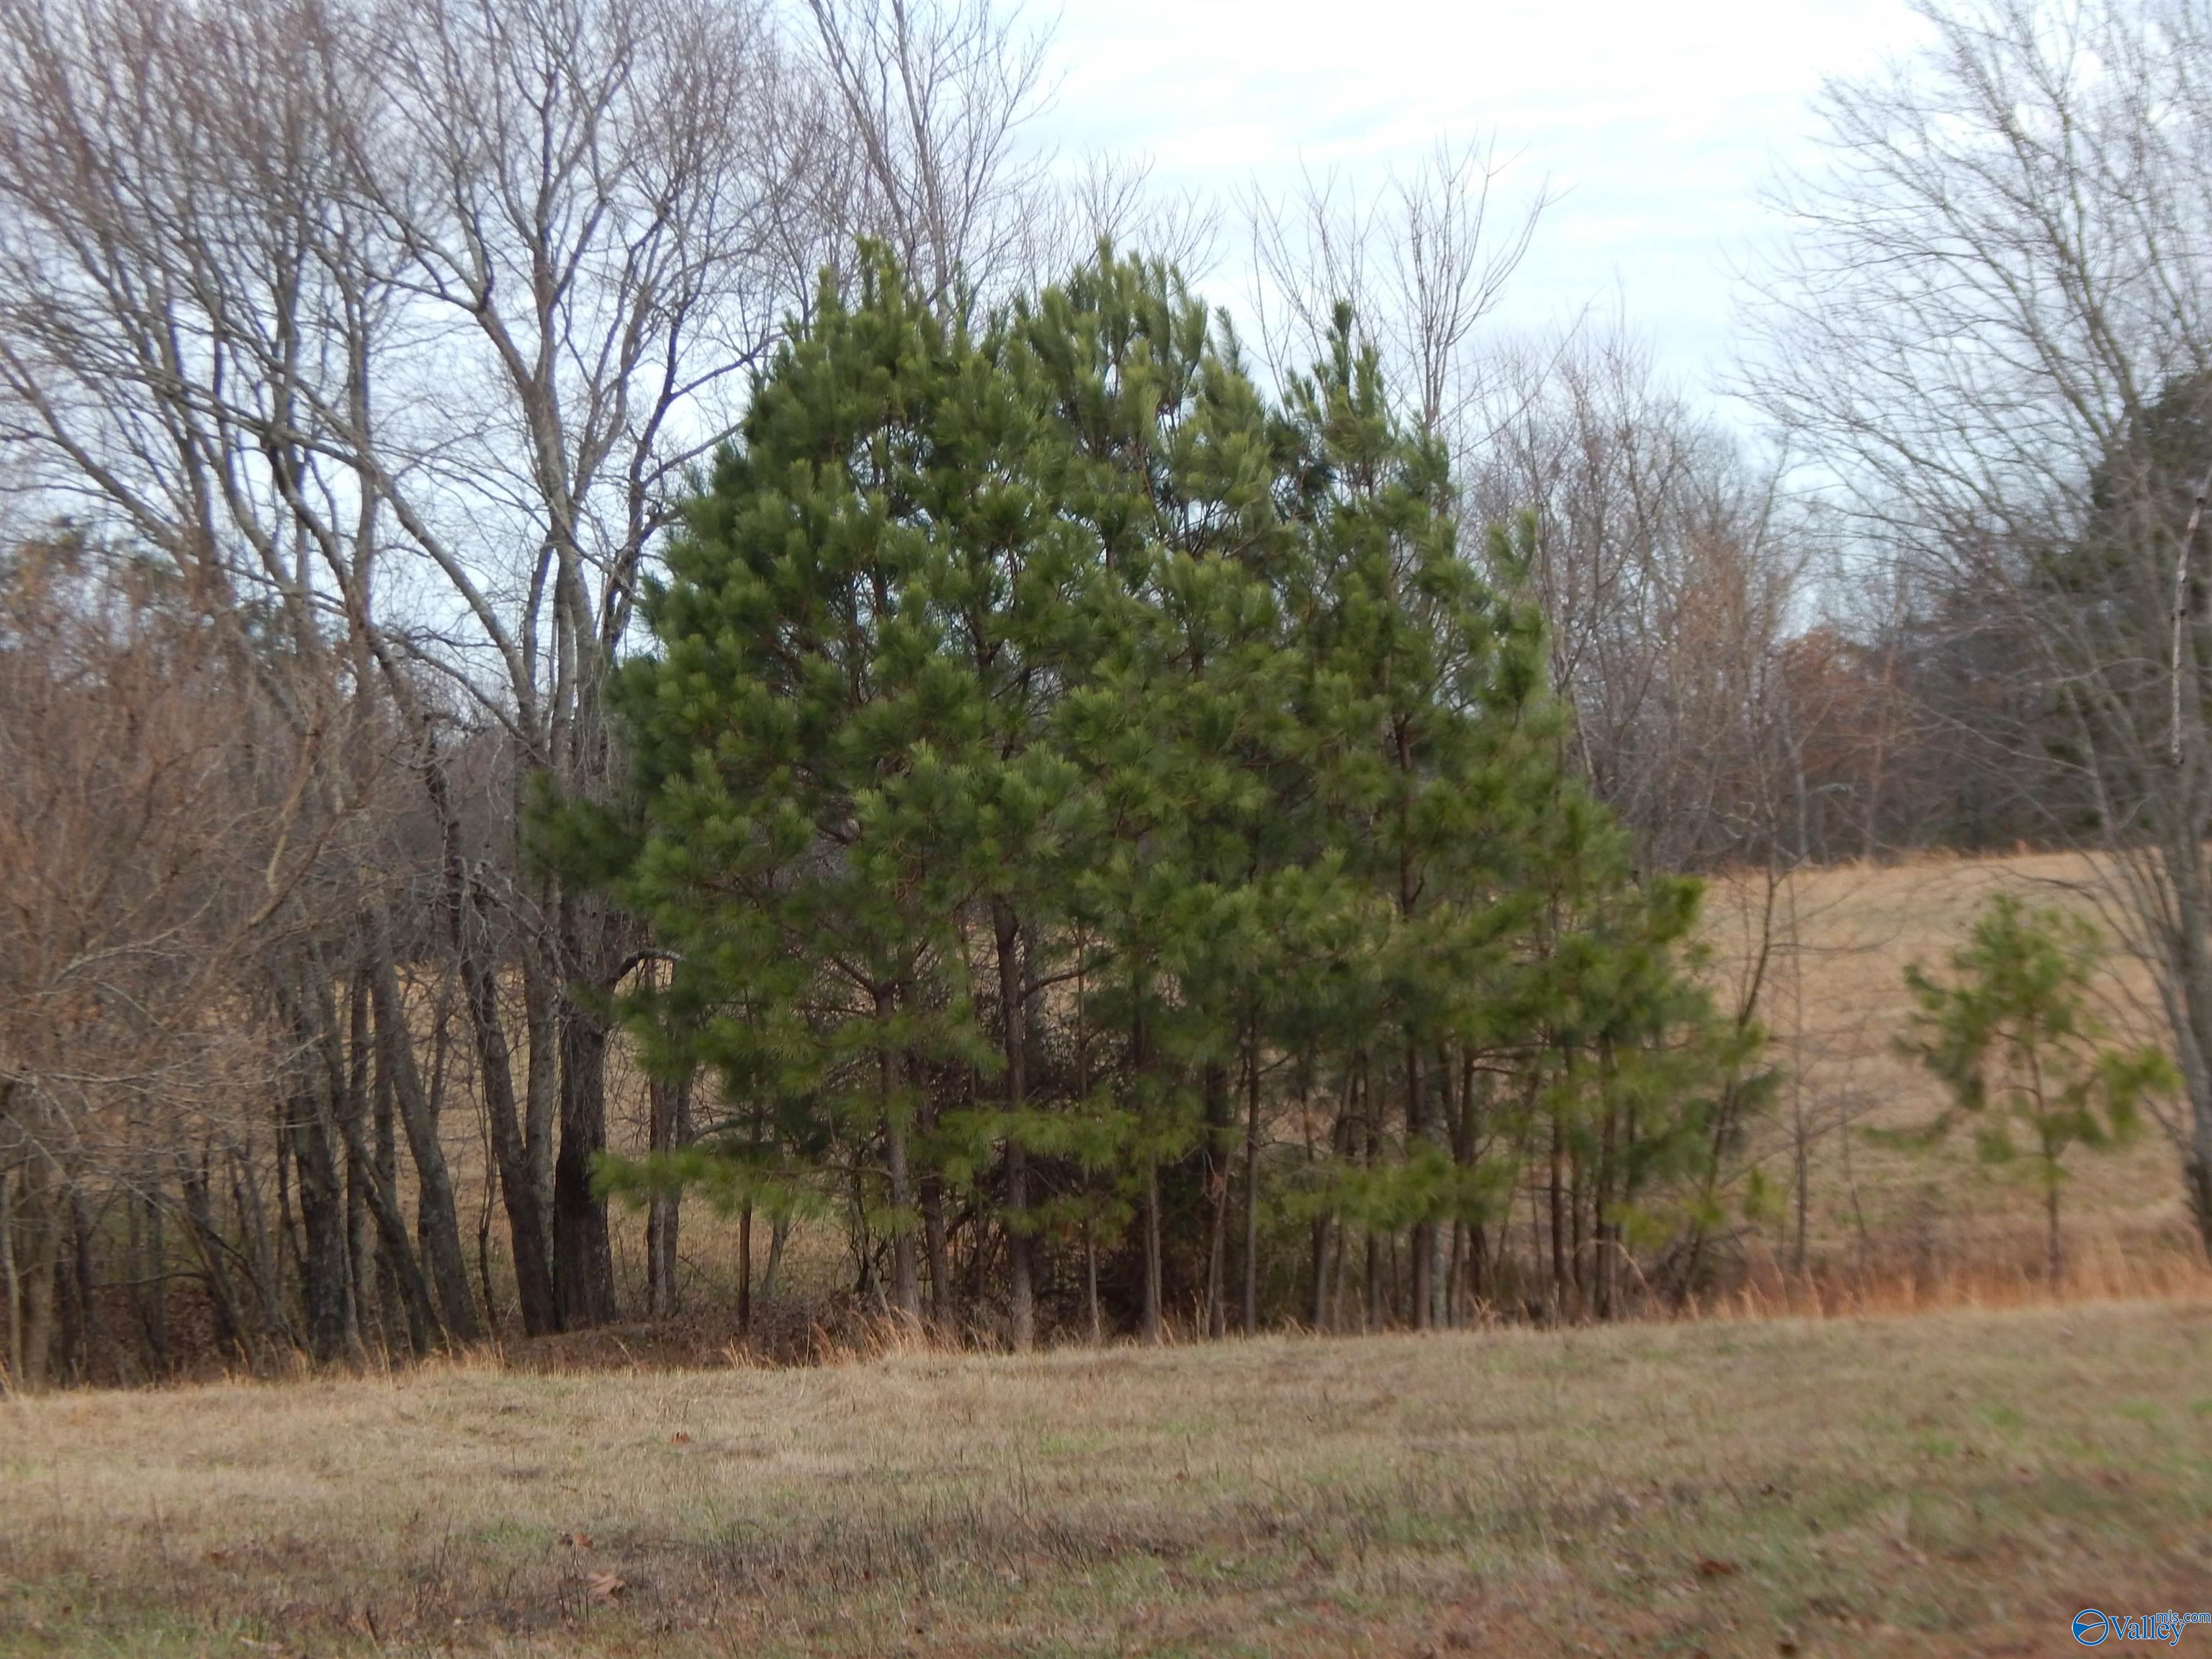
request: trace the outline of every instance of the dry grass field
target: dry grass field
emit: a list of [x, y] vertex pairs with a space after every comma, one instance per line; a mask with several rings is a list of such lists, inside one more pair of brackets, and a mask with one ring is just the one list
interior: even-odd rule
[[[1759, 1129], [1755, 1150], [1770, 1182], [1791, 1190], [1798, 1125], [1808, 1131], [1808, 1255], [1834, 1270], [1866, 1260], [1889, 1270], [1918, 1265], [1923, 1284], [1970, 1276], [1985, 1293], [2038, 1273], [2040, 1195], [2020, 1176], [1979, 1162], [1966, 1133], [1925, 1153], [1883, 1146], [1863, 1132], [1924, 1123], [1942, 1104], [1935, 1081], [1893, 1050], [1911, 1007], [1901, 975], [1911, 960], [1942, 972], [1983, 902], [2001, 890], [2099, 918], [2094, 866], [2081, 854], [2033, 854], [1981, 860], [1933, 855], [1888, 866], [1849, 865], [1807, 871], [1778, 892], [1763, 1012], [1787, 1078], [1771, 1120]], [[2133, 1144], [2105, 1154], [2075, 1152], [2063, 1200], [2070, 1256], [2081, 1281], [2124, 1294], [2166, 1282], [2191, 1246], [2174, 1146], [2155, 1121]], [[1758, 950], [1765, 881], [1740, 876], [1712, 883], [1706, 911], [1716, 988], [1730, 997]], [[2148, 977], [2106, 927], [2111, 957], [2101, 996], [2106, 1020], [2117, 1031], [2156, 1041]], [[1753, 1243], [1778, 1272], [1790, 1265], [1795, 1215]]]
[[528, 1376], [462, 1364], [380, 1378], [55, 1395], [0, 1405], [0, 1648], [14, 1654], [996, 1655], [2039, 1655], [2069, 1651], [2075, 1609], [2212, 1609], [2212, 1303], [1951, 1311], [1902, 1320], [1742, 1321], [1340, 1340], [1279, 1339], [1153, 1352], [1064, 1350], [1029, 1359], [910, 1353], [812, 1370]]

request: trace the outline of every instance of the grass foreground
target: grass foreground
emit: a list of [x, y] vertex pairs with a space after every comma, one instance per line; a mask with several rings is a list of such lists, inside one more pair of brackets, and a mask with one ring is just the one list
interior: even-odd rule
[[[1747, 1322], [1059, 1352], [1026, 1359], [915, 1353], [823, 1369], [526, 1376], [465, 1363], [383, 1377], [50, 1396], [0, 1403], [0, 1651], [11, 1653], [779, 1655], [2053, 1654], [2070, 1650], [2073, 1613], [2212, 1609], [2212, 1305], [2138, 1303], [1823, 1322]], [[2190, 1628], [2179, 1644], [2212, 1650], [2212, 1629]]]

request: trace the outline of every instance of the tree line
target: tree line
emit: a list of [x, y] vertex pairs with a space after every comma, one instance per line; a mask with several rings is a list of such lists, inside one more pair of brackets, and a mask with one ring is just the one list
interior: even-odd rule
[[[1934, 8], [1938, 51], [1828, 93], [1832, 161], [1779, 187], [1801, 233], [1765, 276], [1738, 386], [1780, 441], [1753, 443], [1666, 380], [1625, 321], [1509, 340], [1492, 314], [1545, 209], [1486, 148], [1442, 149], [1373, 189], [1328, 176], [1217, 208], [1164, 198], [1138, 163], [1050, 155], [1034, 142], [1050, 40], [980, 1], [427, 0], [10, 0], [0, 8], [1, 704], [0, 1268], [9, 1377], [155, 1375], [216, 1349], [246, 1363], [404, 1351], [675, 1310], [686, 1202], [832, 1223], [859, 1301], [1000, 1341], [1165, 1324], [1450, 1322], [1477, 1311], [1601, 1315], [1711, 1282], [1777, 1200], [1745, 1140], [1773, 1085], [1758, 1044], [1779, 935], [1729, 985], [1698, 969], [1691, 873], [1880, 857], [1919, 844], [2092, 848], [2106, 928], [2152, 969], [2190, 1103], [2165, 1123], [2210, 1228], [2203, 896], [2201, 402], [2199, 83], [2212, 35], [2195, 0]], [[1249, 348], [1185, 284], [1229, 243], [1255, 273]], [[636, 1301], [618, 1300], [609, 1186], [648, 1215]]]

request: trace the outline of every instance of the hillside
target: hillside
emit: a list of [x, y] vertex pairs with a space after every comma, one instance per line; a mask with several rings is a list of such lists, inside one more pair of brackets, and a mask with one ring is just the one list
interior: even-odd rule
[[[2111, 918], [2100, 910], [2096, 866], [2080, 854], [2025, 854], [1987, 860], [1930, 855], [1888, 865], [1847, 865], [1808, 870], [1777, 890], [1762, 1012], [1786, 1082], [1757, 1139], [1759, 1167], [1779, 1191], [1792, 1190], [1800, 1126], [1808, 1151], [1808, 1255], [1834, 1269], [1863, 1261], [1938, 1278], [1972, 1269], [1992, 1285], [2035, 1272], [2039, 1195], [2018, 1170], [1995, 1169], [1978, 1159], [1968, 1135], [1918, 1154], [1884, 1146], [1863, 1131], [1923, 1124], [1941, 1105], [1935, 1081], [1893, 1049], [1911, 1010], [1902, 972], [1915, 959], [1941, 972], [1984, 901], [2001, 890], [2097, 919], [2112, 954], [2104, 983], [2104, 1018], [2115, 1030], [2161, 1042], [2147, 975], [2127, 958]], [[2173, 1248], [2187, 1249], [2189, 1231], [2173, 1143], [2154, 1120], [2135, 1142], [2105, 1154], [2075, 1153], [2063, 1199], [2072, 1264], [2087, 1283], [2127, 1290], [2166, 1269]], [[1709, 890], [1707, 939], [1716, 956], [1710, 977], [1721, 996], [1734, 998], [1759, 949], [1767, 884], [1753, 875], [1717, 879]], [[1795, 1215], [1764, 1231], [1752, 1254], [1769, 1264], [1787, 1266], [1794, 1243]]]
[[0, 1652], [711, 1655], [1385, 1654], [2029, 1655], [2057, 1652], [2075, 1611], [2210, 1607], [2212, 1305], [2195, 1302], [1939, 1314], [1910, 1321], [1741, 1322], [1340, 1340], [1277, 1339], [1158, 1352], [1065, 1350], [1030, 1359], [914, 1354], [830, 1369], [536, 1376], [435, 1365], [389, 1378], [48, 1396], [0, 1409]]

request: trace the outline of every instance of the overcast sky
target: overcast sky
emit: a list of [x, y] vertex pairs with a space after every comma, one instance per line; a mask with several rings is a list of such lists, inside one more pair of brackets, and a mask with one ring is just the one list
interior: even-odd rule
[[[1413, 161], [1441, 136], [1461, 141], [1495, 134], [1526, 191], [1547, 178], [1560, 193], [1506, 302], [1510, 325], [1534, 324], [1617, 301], [1676, 372], [1705, 383], [1728, 363], [1736, 294], [1729, 272], [1769, 225], [1758, 191], [1778, 167], [1808, 152], [1811, 98], [1826, 76], [1861, 72], [1913, 44], [1915, 23], [1904, 0], [1497, 0], [1467, 5], [1375, 0], [1064, 0], [1054, 54], [1061, 83], [1046, 131], [1064, 149], [1148, 152], [1163, 185], [1230, 195], [1256, 177], [1273, 190], [1296, 180], [1299, 165], [1374, 179], [1389, 163]], [[1206, 286], [1234, 304], [1246, 276], [1232, 260]]]

